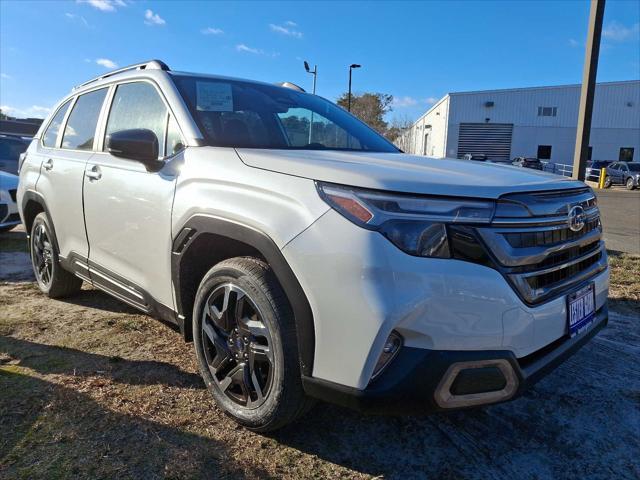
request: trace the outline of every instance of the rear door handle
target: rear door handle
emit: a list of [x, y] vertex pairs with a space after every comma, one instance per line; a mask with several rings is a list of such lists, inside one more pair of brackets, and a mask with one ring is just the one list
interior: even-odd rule
[[100, 167], [96, 165], [95, 165], [85, 172], [86, 177], [87, 177], [91, 180], [98, 180], [100, 179], [102, 175]]
[[52, 159], [48, 159], [43, 165], [44, 169], [48, 171], [52, 169], [53, 167], [53, 161]]

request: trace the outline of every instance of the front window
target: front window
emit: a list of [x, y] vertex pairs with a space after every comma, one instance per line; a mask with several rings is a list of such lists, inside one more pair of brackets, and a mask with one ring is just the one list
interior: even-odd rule
[[176, 84], [208, 144], [214, 146], [246, 148], [361, 151], [399, 153], [397, 148], [365, 124], [334, 104], [322, 98], [290, 89], [257, 83], [182, 75], [173, 75]]

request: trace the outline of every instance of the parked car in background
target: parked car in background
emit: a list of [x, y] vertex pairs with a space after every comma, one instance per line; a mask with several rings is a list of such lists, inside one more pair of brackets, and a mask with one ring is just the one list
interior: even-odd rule
[[9, 134], [0, 134], [0, 171], [16, 174], [18, 173], [18, 165], [19, 157], [28, 147], [32, 138]]
[[598, 161], [588, 161], [586, 169], [585, 179], [591, 181], [598, 182], [600, 178], [600, 172], [602, 168], [607, 168], [613, 161], [604, 161], [600, 160]]
[[16, 202], [16, 196], [18, 185], [18, 176], [8, 173], [0, 171], [0, 232], [4, 232], [10, 230], [21, 223]]
[[484, 161], [488, 160], [487, 159], [487, 156], [483, 154], [466, 154], [462, 156], [463, 161], [464, 160]]
[[512, 165], [516, 166], [521, 167], [539, 170], [543, 170], [543, 165], [541, 161], [537, 158], [525, 157], [515, 157], [512, 162]]
[[610, 164], [607, 168], [604, 184], [605, 189], [614, 185], [625, 185], [628, 190], [632, 190], [640, 185], [640, 163], [628, 162], [618, 162]]

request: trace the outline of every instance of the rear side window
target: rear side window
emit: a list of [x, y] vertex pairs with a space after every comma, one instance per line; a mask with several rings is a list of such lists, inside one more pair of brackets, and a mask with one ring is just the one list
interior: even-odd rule
[[[157, 136], [159, 145], [161, 149], [165, 142], [165, 137], [164, 133], [166, 128], [168, 111], [157, 91], [151, 84], [144, 82], [135, 82], [119, 85], [116, 89], [107, 124], [106, 135], [122, 130], [135, 129], [147, 129], [153, 131]], [[106, 150], [106, 141], [104, 149]]]
[[61, 107], [55, 115], [53, 119], [46, 130], [42, 140], [43, 145], [49, 147], [55, 147], [58, 134], [63, 121], [70, 104], [71, 104], [71, 100], [69, 100]]
[[107, 88], [104, 88], [79, 96], [68, 119], [64, 132], [62, 144], [62, 148], [84, 150], [92, 150], [93, 146], [97, 123], [102, 105], [107, 92]]

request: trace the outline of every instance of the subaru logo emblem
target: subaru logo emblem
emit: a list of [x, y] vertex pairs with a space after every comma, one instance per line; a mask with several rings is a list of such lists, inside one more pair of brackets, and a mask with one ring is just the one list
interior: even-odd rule
[[581, 231], [585, 224], [585, 213], [583, 207], [579, 205], [573, 207], [569, 210], [567, 223], [570, 230], [576, 232]]

